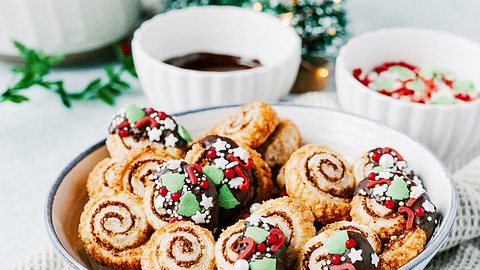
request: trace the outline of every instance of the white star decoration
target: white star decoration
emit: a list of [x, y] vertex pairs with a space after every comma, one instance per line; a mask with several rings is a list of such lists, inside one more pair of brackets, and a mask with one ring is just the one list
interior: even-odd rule
[[175, 145], [178, 140], [173, 134], [168, 135], [165, 139], [165, 146], [170, 147], [175, 147]]
[[167, 162], [167, 168], [171, 170], [175, 170], [179, 168], [181, 163], [181, 160], [171, 160]]
[[422, 203], [422, 207], [426, 210], [425, 211], [433, 213], [435, 212], [435, 207], [430, 201], [426, 200]]
[[362, 249], [358, 249], [352, 248], [347, 256], [351, 259], [353, 265], [356, 261], [362, 261], [363, 259], [361, 255], [363, 250]]
[[160, 211], [159, 209], [163, 209], [163, 205], [165, 201], [165, 197], [159, 196], [156, 198], [155, 198], [154, 202], [155, 210], [156, 208], [157, 212], [161, 212]]
[[239, 157], [241, 159], [245, 162], [247, 162], [249, 157], [249, 155], [247, 151], [240, 147], [233, 149], [233, 155]]
[[235, 177], [231, 179], [228, 183], [229, 187], [232, 188], [236, 189], [240, 187], [239, 186], [243, 184], [243, 178], [239, 177]]
[[221, 169], [225, 169], [225, 166], [230, 162], [228, 161], [224, 158], [219, 158], [214, 160], [215, 166]]
[[252, 214], [253, 215], [251, 215], [245, 220], [247, 221], [253, 226], [258, 226], [258, 225], [260, 221], [260, 216]]
[[213, 207], [213, 197], [208, 197], [204, 194], [202, 194], [202, 202], [201, 200], [200, 205], [204, 207], [206, 210], [212, 207]]
[[164, 121], [164, 125], [165, 129], [175, 130], [176, 126], [175, 122], [170, 118], [166, 118]]
[[386, 191], [387, 191], [388, 187], [389, 186], [382, 185], [378, 185], [374, 187], [372, 191], [372, 196], [383, 196]]
[[371, 261], [372, 265], [375, 265], [373, 266], [378, 267], [379, 258], [377, 254], [375, 252], [371, 254]]
[[422, 195], [422, 194], [426, 192], [426, 190], [421, 186], [413, 186], [411, 189], [410, 194], [410, 198], [415, 198], [415, 199]]
[[389, 179], [394, 175], [388, 171], [382, 171], [380, 172], [379, 172], [377, 177], [380, 179]]
[[219, 151], [226, 150], [226, 146], [227, 142], [220, 140], [222, 139], [217, 139], [215, 143], [212, 144], [212, 146], [216, 149], [214, 150]]
[[160, 141], [160, 138], [162, 134], [162, 130], [155, 128], [149, 131], [148, 132], [149, 140], [152, 141]]
[[198, 211], [197, 210], [196, 214], [191, 217], [192, 220], [197, 224], [205, 223], [206, 214], [202, 213]]

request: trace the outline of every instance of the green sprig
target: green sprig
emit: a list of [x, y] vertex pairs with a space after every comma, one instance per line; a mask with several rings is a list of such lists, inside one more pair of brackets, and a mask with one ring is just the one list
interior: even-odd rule
[[[58, 95], [63, 103], [66, 107], [71, 107], [74, 100], [100, 100], [110, 105], [115, 104], [115, 98], [130, 88], [130, 84], [121, 78], [126, 71], [136, 78], [135, 66], [127, 45], [116, 45], [114, 49], [118, 60], [121, 65], [118, 69], [110, 65], [104, 66], [104, 72], [107, 79], [97, 78], [88, 83], [82, 91], [66, 91], [63, 80], [49, 80], [47, 77], [53, 67], [61, 63], [64, 59], [63, 55], [47, 56], [42, 52], [28, 48], [19, 42], [15, 41], [14, 44], [24, 62], [23, 66], [16, 66], [11, 69], [12, 73], [19, 78], [0, 95], [0, 102], [7, 102], [20, 103], [29, 101], [29, 98], [21, 93], [21, 92], [34, 86], [38, 86], [42, 88]], [[122, 51], [120, 46], [124, 46]], [[128, 48], [127, 52], [125, 48]]]

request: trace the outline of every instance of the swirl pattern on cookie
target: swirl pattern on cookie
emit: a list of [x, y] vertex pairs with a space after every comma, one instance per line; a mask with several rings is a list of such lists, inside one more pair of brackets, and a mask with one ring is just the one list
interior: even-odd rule
[[319, 234], [307, 242], [302, 250], [301, 259], [297, 268], [300, 269], [330, 269], [334, 270], [351, 269], [377, 269], [379, 261], [378, 253], [381, 251], [381, 242], [377, 235], [367, 227], [353, 222], [342, 221], [335, 223], [329, 224], [322, 229]]
[[177, 222], [168, 224], [153, 234], [144, 251], [141, 262], [142, 269], [155, 270], [183, 269], [200, 270], [211, 270], [215, 269], [215, 259], [214, 250], [215, 242], [213, 236], [210, 231], [192, 223], [187, 221]]
[[213, 231], [216, 230], [218, 219], [218, 213], [219, 209], [217, 192], [214, 184], [203, 174], [203, 170], [200, 165], [190, 164], [180, 160], [170, 160], [157, 167], [156, 171], [148, 177], [154, 183], [148, 186], [143, 201], [148, 220], [154, 229], [159, 229], [168, 223], [177, 221], [188, 220], [196, 224], [207, 228]]
[[177, 123], [172, 117], [161, 111], [157, 111], [152, 108], [142, 108], [130, 104], [120, 111], [113, 119], [108, 130], [110, 134], [107, 138], [106, 142], [107, 148], [113, 158], [119, 158], [126, 154], [129, 150], [143, 147], [148, 145], [152, 145], [159, 149], [167, 151], [175, 158], [180, 158], [184, 156], [188, 142], [192, 140], [191, 136], [185, 128]]
[[328, 147], [321, 145], [305, 145], [292, 154], [285, 167], [285, 172], [286, 190], [289, 196], [303, 200], [312, 210], [317, 221], [326, 224], [341, 220], [349, 220], [350, 199], [356, 186], [348, 166], [343, 158], [337, 153]]
[[128, 152], [121, 161], [119, 161], [115, 169], [115, 174], [120, 180], [122, 185], [122, 189], [130, 192], [138, 196], [143, 198], [145, 192], [145, 188], [151, 183], [148, 178], [156, 169], [160, 165], [173, 158], [169, 153], [158, 149], [152, 146], [148, 145], [142, 148], [138, 148]]
[[244, 220], [240, 220], [234, 224], [228, 227], [221, 233], [216, 243], [215, 248], [215, 253], [217, 268], [220, 270], [234, 270], [234, 264], [236, 261], [240, 251], [240, 245], [245, 227]]
[[307, 241], [315, 236], [316, 232], [314, 225], [314, 217], [311, 211], [302, 201], [285, 196], [280, 198], [270, 200], [263, 203], [253, 214], [264, 216], [276, 224], [283, 232], [285, 236], [285, 242], [287, 249], [287, 268], [291, 270], [296, 263], [299, 255], [304, 245]]
[[115, 170], [117, 163], [114, 159], [109, 158], [105, 158], [97, 164], [90, 174], [87, 180], [87, 190], [90, 198], [91, 197], [106, 190], [114, 191], [112, 190], [122, 190], [122, 184], [120, 178], [116, 174]]
[[109, 266], [115, 269], [139, 269], [141, 256], [144, 248], [144, 244], [148, 241], [150, 234], [149, 226], [145, 215], [143, 211], [141, 199], [127, 192], [113, 192], [107, 191], [90, 199], [86, 205], [82, 214], [79, 226], [79, 236], [83, 243], [86, 250], [91, 256], [96, 261], [103, 265]]
[[243, 144], [255, 149], [265, 142], [273, 132], [280, 121], [274, 109], [267, 104], [260, 102], [252, 102], [254, 103], [247, 104], [241, 107], [239, 111], [223, 120], [206, 133], [209, 135], [219, 135], [228, 137], [240, 144]]

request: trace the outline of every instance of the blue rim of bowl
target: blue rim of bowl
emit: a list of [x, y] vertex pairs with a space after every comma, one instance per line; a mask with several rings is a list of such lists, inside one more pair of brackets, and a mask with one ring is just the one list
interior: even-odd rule
[[[443, 162], [427, 147], [422, 143], [418, 141], [398, 130], [383, 123], [346, 112], [328, 108], [303, 105], [295, 105], [281, 102], [270, 104], [274, 106], [308, 108], [328, 111], [350, 116], [365, 122], [371, 122], [382, 128], [386, 128], [400, 133], [412, 141], [418, 144], [432, 156], [440, 165], [445, 175], [450, 181], [452, 199], [451, 204], [451, 209], [448, 216], [443, 218], [444, 225], [443, 230], [436, 232], [436, 236], [430, 240], [425, 249], [416, 257], [404, 266], [399, 269], [401, 270], [412, 269], [423, 263], [439, 250], [442, 245], [446, 240], [453, 226], [455, 220], [457, 209], [457, 197], [456, 186], [449, 171]], [[55, 231], [53, 224], [52, 208], [55, 195], [60, 185], [67, 174], [82, 160], [93, 152], [105, 145], [105, 139], [104, 139], [85, 150], [65, 167], [55, 181], [50, 190], [46, 202], [45, 211], [45, 219], [48, 235], [55, 248], [72, 268], [80, 270], [86, 270], [86, 268], [75, 260], [67, 251], [60, 241]], [[184, 111], [179, 113], [172, 114], [172, 116], [177, 117], [200, 112], [241, 106], [243, 104], [235, 104], [233, 105], [217, 106], [191, 110]]]

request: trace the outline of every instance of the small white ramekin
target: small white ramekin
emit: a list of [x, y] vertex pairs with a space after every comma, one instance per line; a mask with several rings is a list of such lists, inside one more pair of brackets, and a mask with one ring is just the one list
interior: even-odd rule
[[340, 105], [346, 111], [385, 123], [406, 133], [427, 145], [440, 157], [446, 160], [454, 159], [457, 155], [480, 145], [480, 101], [451, 105], [441, 105], [419, 104], [398, 100], [381, 94], [365, 86], [353, 77], [352, 72], [355, 68], [361, 68], [367, 72], [376, 66], [388, 61], [403, 61], [420, 66], [441, 67], [452, 71], [456, 77], [473, 81], [476, 87], [480, 87], [480, 45], [461, 37], [443, 32], [425, 29], [403, 28], [393, 28], [374, 31], [352, 39], [341, 49], [336, 61], [336, 83]]
[[[158, 15], [146, 22], [135, 32], [132, 47], [135, 64], [142, 88], [153, 105], [164, 110], [174, 112], [210, 106], [244, 103], [259, 100], [269, 102], [276, 101], [289, 92], [297, 74], [301, 58], [301, 40], [293, 28], [283, 25], [280, 20], [271, 15], [241, 8], [210, 6], [208, 7], [196, 7], [171, 11]], [[197, 52], [205, 52], [227, 54], [260, 60], [263, 65], [253, 69], [227, 72], [208, 72], [183, 69], [164, 63], [169, 58]]]
[[61, 54], [72, 55], [91, 51], [111, 44], [131, 33], [138, 22], [139, 8], [139, 0], [27, 0], [2, 0], [0, 10], [0, 55], [7, 57], [15, 57], [19, 54], [12, 44], [12, 40], [17, 40], [32, 48], [40, 49], [49, 54]]

